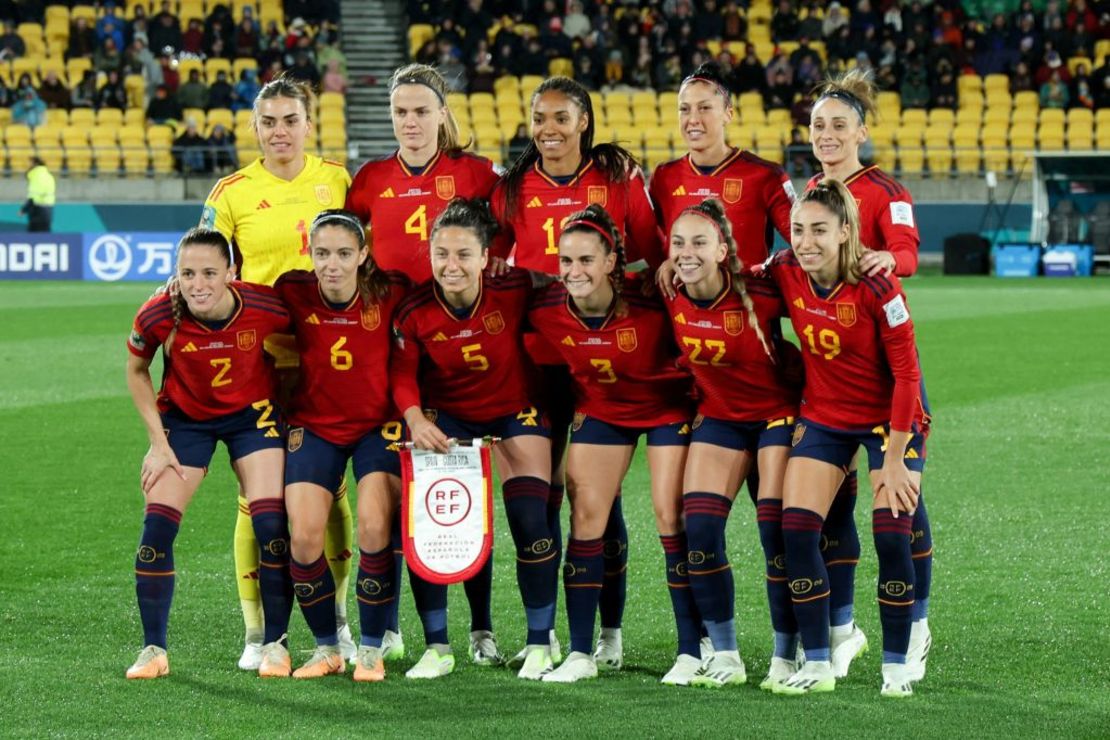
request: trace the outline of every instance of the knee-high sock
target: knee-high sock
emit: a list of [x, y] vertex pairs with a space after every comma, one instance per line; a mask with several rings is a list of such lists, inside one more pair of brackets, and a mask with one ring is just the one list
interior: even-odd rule
[[238, 499], [238, 511], [234, 530], [233, 549], [237, 588], [247, 637], [252, 642], [262, 639], [264, 628], [264, 622], [259, 584], [259, 548], [251, 520], [248, 501], [240, 492]]
[[418, 613], [422, 623], [426, 645], [439, 644], [448, 644], [447, 607], [447, 587], [425, 581], [409, 567], [409, 581]]
[[766, 586], [771, 623], [775, 636], [774, 656], [794, 661], [798, 627], [791, 602], [785, 560], [785, 548], [782, 530], [782, 500], [764, 499], [757, 502], [757, 524], [765, 559], [766, 577]]
[[686, 535], [681, 533], [660, 536], [660, 541], [665, 555], [666, 578], [676, 624], [678, 654], [685, 654], [700, 658], [700, 633], [701, 621], [689, 582], [687, 559], [688, 546]]
[[549, 483], [535, 477], [517, 476], [502, 483], [505, 508], [516, 551], [516, 566], [517, 580], [527, 620], [526, 645], [546, 645], [549, 640], [549, 631], [554, 627], [556, 583], [558, 568], [557, 549], [548, 526], [547, 507]]
[[356, 584], [356, 596], [359, 610], [360, 626], [360, 644], [365, 646], [380, 647], [383, 635], [388, 626], [393, 604], [396, 600], [397, 587], [394, 552], [391, 545], [376, 552], [361, 554]]
[[287, 632], [293, 603], [293, 588], [290, 574], [289, 535], [287, 514], [283, 500], [274, 498], [256, 501], [250, 504], [251, 520], [260, 549], [259, 582], [265, 622], [264, 643], [279, 641]]
[[604, 575], [599, 604], [601, 627], [606, 628], [621, 628], [627, 595], [628, 535], [623, 514], [621, 496], [619, 492], [612, 506], [603, 539]]
[[933, 543], [930, 524], [923, 495], [919, 496], [917, 508], [914, 515], [911, 548], [915, 574], [915, 597], [913, 609], [913, 620], [918, 621], [928, 617], [928, 606], [931, 587], [933, 551]]
[[883, 630], [883, 663], [904, 663], [908, 648], [912, 619], [912, 609], [915, 596], [914, 571], [910, 542], [913, 518], [903, 513], [895, 519], [890, 509], [878, 509], [873, 512], [873, 535], [879, 563], [878, 594], [880, 617]]
[[492, 547], [489, 557], [481, 569], [472, 577], [464, 582], [464, 590], [469, 604], [471, 616], [471, 631], [484, 630], [492, 630], [491, 600], [492, 596], [492, 577], [494, 558]]
[[849, 472], [833, 500], [822, 531], [824, 542], [822, 554], [828, 574], [830, 593], [829, 603], [830, 613], [830, 624], [834, 626], [849, 625], [853, 620], [855, 573], [861, 550], [854, 514], [858, 485], [857, 470]]
[[725, 496], [707, 492], [687, 492], [683, 500], [688, 548], [689, 583], [700, 614], [715, 650], [736, 650], [734, 615], [735, 592], [733, 574], [726, 552], [725, 529], [732, 502]]
[[325, 553], [336, 587], [336, 609], [338, 620], [341, 624], [346, 622], [347, 607], [346, 603], [354, 548], [354, 528], [347, 483], [345, 477], [340, 483], [335, 500], [330, 511], [325, 537]]
[[295, 594], [308, 625], [315, 638], [317, 645], [334, 645], [338, 643], [335, 607], [335, 584], [326, 559], [322, 554], [315, 562], [301, 563], [295, 560], [291, 560], [290, 570]]
[[144, 634], [144, 644], [166, 648], [168, 617], [172, 601], [175, 583], [173, 544], [179, 529], [182, 512], [169, 506], [158, 504], [148, 504], [145, 509], [144, 524], [135, 560], [136, 593]]
[[595, 616], [597, 612], [604, 570], [603, 543], [602, 539], [578, 540], [571, 537], [568, 542], [563, 570], [566, 605], [571, 641], [571, 650], [588, 654], [592, 653]]
[[782, 527], [786, 556], [786, 565], [793, 606], [807, 661], [830, 661], [829, 606], [829, 594], [828, 577], [820, 550], [822, 519], [817, 513], [806, 509], [790, 507], [783, 511]]

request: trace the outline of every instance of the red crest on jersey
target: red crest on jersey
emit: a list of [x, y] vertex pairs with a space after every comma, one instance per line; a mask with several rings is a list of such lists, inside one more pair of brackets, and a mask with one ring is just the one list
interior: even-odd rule
[[741, 311], [725, 311], [723, 315], [723, 324], [725, 332], [730, 336], [737, 336], [743, 331], [744, 325], [744, 317]]
[[378, 305], [375, 304], [366, 308], [361, 314], [360, 319], [362, 327], [368, 331], [372, 331], [376, 329], [380, 326], [380, 311]]
[[722, 198], [726, 203], [733, 204], [737, 202], [741, 199], [742, 192], [743, 180], [729, 178], [724, 180], [722, 191]]
[[856, 322], [856, 309], [854, 303], [836, 303], [836, 310], [837, 320], [843, 327], [852, 327]]
[[437, 196], [444, 200], [450, 200], [455, 197], [456, 191], [455, 181], [452, 175], [437, 176], [435, 181], [436, 187], [436, 192]]
[[486, 330], [489, 334], [494, 335], [501, 333], [505, 327], [505, 322], [499, 310], [483, 316], [483, 324]]
[[587, 200], [588, 204], [597, 204], [603, 206], [607, 204], [607, 186], [587, 186]]
[[619, 349], [624, 352], [632, 352], [636, 350], [638, 344], [636, 332], [636, 328], [624, 328], [617, 330], [617, 344]]
[[256, 331], [252, 329], [251, 330], [239, 331], [237, 334], [237, 348], [243, 351], [249, 351], [255, 347], [257, 339]]

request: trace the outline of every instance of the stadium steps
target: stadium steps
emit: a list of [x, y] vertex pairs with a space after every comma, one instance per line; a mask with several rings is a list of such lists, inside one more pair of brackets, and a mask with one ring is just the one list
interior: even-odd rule
[[351, 84], [347, 95], [348, 137], [349, 146], [358, 148], [357, 156], [352, 157], [353, 166], [396, 147], [389, 115], [387, 82], [393, 71], [406, 62], [405, 21], [400, 2], [379, 0], [342, 0], [343, 32], [342, 44], [348, 61], [348, 74]]

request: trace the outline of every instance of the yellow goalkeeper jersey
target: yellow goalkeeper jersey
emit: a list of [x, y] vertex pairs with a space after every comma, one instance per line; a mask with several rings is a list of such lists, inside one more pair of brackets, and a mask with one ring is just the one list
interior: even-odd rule
[[241, 280], [270, 286], [284, 272], [295, 269], [312, 269], [308, 248], [308, 234], [313, 219], [322, 209], [343, 208], [351, 179], [343, 164], [307, 154], [305, 168], [290, 182], [277, 177], [264, 168], [261, 158], [218, 181], [206, 199], [201, 219], [201, 226], [216, 229], [232, 241], [242, 256]]

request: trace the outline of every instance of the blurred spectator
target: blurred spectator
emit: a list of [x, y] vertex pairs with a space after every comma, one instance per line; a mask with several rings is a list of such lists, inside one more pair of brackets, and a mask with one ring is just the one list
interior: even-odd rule
[[9, 108], [14, 101], [14, 91], [9, 88], [4, 80], [0, 77], [0, 107]]
[[1069, 93], [1070, 103], [1071, 107], [1082, 107], [1093, 110], [1095, 101], [1090, 78], [1088, 74], [1088, 68], [1086, 64], [1081, 63], [1077, 65], [1076, 70], [1070, 85]]
[[804, 129], [808, 129], [813, 108], [815, 101], [812, 92], [807, 91], [799, 95], [791, 108], [791, 119], [795, 125]]
[[791, 132], [791, 138], [786, 150], [786, 164], [785, 168], [789, 177], [807, 179], [814, 174], [816, 163], [812, 153], [812, 147], [808, 140], [808, 133], [804, 128], [794, 127]]
[[44, 123], [46, 119], [47, 106], [40, 98], [28, 79], [28, 83], [17, 88], [15, 98], [15, 102], [11, 107], [11, 123], [16, 124], [26, 125], [32, 129]]
[[931, 106], [943, 108], [956, 109], [958, 104], [958, 87], [955, 76], [955, 72], [950, 62], [942, 58], [937, 63], [931, 88]]
[[788, 58], [779, 47], [775, 47], [771, 61], [767, 64], [766, 71], [766, 77], [768, 86], [773, 86], [779, 74], [785, 75], [785, 79], [788, 84], [793, 84], [793, 69]]
[[[471, 67], [468, 73], [469, 81], [469, 93], [481, 92], [493, 93], [497, 74], [492, 64], [492, 56], [489, 51], [486, 39], [481, 39], [472, 57]], [[325, 87], [327, 82], [325, 78]]]
[[12, 20], [5, 20], [3, 24], [3, 32], [0, 36], [0, 59], [5, 61], [24, 56], [26, 52], [25, 42], [16, 32], [15, 25]]
[[103, 46], [108, 38], [114, 42], [116, 50], [124, 48], [123, 21], [117, 16], [115, 5], [109, 2], [104, 6], [103, 15], [97, 20], [95, 28], [98, 42]]
[[277, 60], [273, 60], [262, 72], [260, 78], [261, 85], [264, 85], [285, 73], [280, 59]]
[[228, 48], [228, 42], [231, 37], [231, 33], [222, 20], [210, 18], [206, 27], [204, 37], [204, 53], [209, 57], [232, 58], [233, 56]]
[[302, 81], [310, 85], [314, 89], [318, 88], [321, 78], [319, 71], [306, 51], [298, 51], [296, 56], [295, 63], [286, 71], [286, 75], [291, 78]]
[[154, 18], [148, 33], [151, 48], [160, 49], [169, 46], [175, 53], [183, 48], [183, 36], [178, 18], [170, 12], [170, 2], [163, 0], [162, 9]]
[[96, 102], [97, 86], [97, 78], [96, 73], [92, 70], [86, 70], [81, 81], [73, 89], [71, 95], [71, 108], [94, 108]]
[[1107, 93], [1110, 92], [1110, 54], [1104, 54], [1102, 61], [1102, 65], [1094, 70], [1091, 77], [1091, 85], [1096, 105], [1096, 108], [1110, 107], [1105, 101]]
[[850, 16], [849, 23], [854, 35], [858, 38], [864, 34], [869, 27], [873, 31], [881, 26], [881, 19], [878, 13], [874, 10], [873, 5], [869, 0], [858, 0], [855, 8]]
[[186, 82], [181, 84], [176, 94], [177, 100], [183, 109], [195, 108], [202, 109], [207, 109], [209, 92], [208, 87], [201, 78], [199, 70], [192, 69]]
[[457, 18], [457, 25], [466, 30], [466, 37], [468, 56], [472, 56], [479, 40], [488, 40], [488, 31], [493, 25], [493, 17], [484, 6], [483, 0], [467, 0], [458, 11]]
[[1062, 80], [1059, 71], [1053, 68], [1048, 80], [1040, 87], [1040, 104], [1042, 108], [1067, 109], [1069, 101], [1069, 93], [1067, 85]]
[[793, 7], [791, 0], [779, 0], [778, 6], [770, 22], [771, 39], [777, 43], [783, 41], [791, 41], [797, 38], [800, 23], [798, 16]]
[[879, 90], [888, 91], [899, 91], [900, 87], [897, 74], [896, 74], [893, 66], [889, 64], [884, 64], [879, 66], [875, 76], [876, 84]]
[[111, 70], [119, 70], [122, 66], [123, 59], [120, 51], [117, 47], [113, 38], [109, 37], [104, 40], [102, 46], [93, 54], [93, 68], [99, 72], [106, 73]]
[[171, 152], [175, 161], [175, 168], [184, 174], [205, 172], [208, 170], [206, 158], [208, 143], [198, 130], [196, 118], [189, 118], [186, 122], [185, 131], [173, 141]]
[[345, 55], [340, 48], [338, 42], [330, 43], [323, 37], [317, 39], [316, 48], [316, 59], [318, 67], [323, 74], [326, 71], [330, 62], [335, 61], [338, 63], [340, 72], [346, 77], [348, 75], [347, 60]]
[[[649, 50], [641, 50], [637, 57], [635, 65], [624, 79], [625, 83], [633, 87], [640, 89], [648, 89], [653, 87], [652, 73], [653, 61], [653, 57]], [[620, 54], [615, 49], [613, 53]]]
[[467, 91], [468, 80], [466, 67], [461, 62], [459, 58], [460, 51], [445, 42], [440, 42], [440, 55], [437, 68], [444, 77], [450, 90], [454, 92], [463, 93]]
[[187, 24], [187, 27], [182, 37], [182, 46], [181, 51], [186, 54], [195, 55], [200, 58], [204, 53], [204, 49], [205, 37], [203, 24], [201, 20], [196, 18], [190, 18]]
[[722, 40], [724, 33], [724, 19], [718, 10], [716, 0], [703, 0], [701, 10], [695, 17], [693, 23], [694, 38], [700, 42], [712, 40]]
[[141, 39], [145, 45], [149, 47], [149, 37], [148, 32], [149, 20], [146, 16], [146, 11], [144, 5], [136, 5], [134, 8], [134, 16], [129, 20], [125, 20], [124, 25], [124, 48], [131, 45], [135, 39]]
[[571, 0], [569, 7], [569, 11], [563, 22], [563, 32], [568, 38], [573, 39], [583, 37], [592, 32], [592, 25], [590, 20], [583, 11], [583, 6], [581, 0]]
[[914, 62], [908, 69], [900, 88], [900, 94], [902, 108], [928, 108], [931, 96], [931, 91], [927, 82], [925, 70], [919, 62]]
[[847, 27], [849, 22], [848, 17], [844, 14], [841, 3], [835, 0], [829, 4], [828, 11], [822, 23], [822, 35], [826, 40], [837, 34], [842, 27]]
[[158, 85], [154, 95], [147, 108], [146, 117], [148, 124], [167, 124], [174, 125], [181, 120], [183, 115], [181, 106], [166, 85]]
[[172, 54], [172, 49], [168, 47], [163, 49], [158, 61], [161, 68], [163, 82], [167, 87], [172, 95], [176, 95], [178, 89], [180, 84], [180, 75], [177, 69], [178, 65]]
[[455, 49], [461, 52], [464, 45], [462, 36], [455, 23], [453, 18], [448, 17], [444, 18], [437, 30], [435, 39], [438, 47], [442, 50], [442, 45], [445, 43], [451, 48]]
[[794, 70], [794, 77], [793, 82], [798, 89], [807, 89], [818, 83], [824, 77], [822, 60], [819, 55], [809, 44], [809, 37], [801, 36], [799, 40], [799, 46], [789, 57], [790, 63]]
[[140, 74], [144, 81], [145, 100], [149, 101], [153, 97], [155, 89], [164, 81], [161, 65], [148, 48], [143, 38], [135, 37], [124, 56], [124, 63], [123, 74]]
[[1095, 41], [1089, 31], [1092, 27], [1088, 26], [1084, 23], [1078, 23], [1068, 39], [1069, 45], [1067, 52], [1067, 56], [1084, 56], [1089, 58], [1093, 56], [1093, 52]]
[[95, 31], [88, 23], [87, 19], [83, 17], [78, 17], [71, 22], [66, 54], [67, 59], [87, 57], [91, 57], [98, 47]]
[[1066, 83], [1070, 81], [1070, 75], [1066, 67], [1063, 63], [1061, 56], [1055, 49], [1047, 48], [1046, 52], [1034, 76], [1035, 84], [1041, 86], [1050, 79], [1053, 74], [1057, 74], [1062, 81]]
[[754, 45], [749, 43], [746, 48], [744, 57], [737, 66], [733, 77], [735, 86], [733, 90], [737, 94], [754, 91], [762, 93], [768, 88], [766, 69], [757, 57]]
[[[347, 92], [348, 82], [346, 75], [340, 70], [340, 64], [338, 60], [332, 59], [328, 64], [327, 68], [322, 78], [322, 92], [334, 92], [344, 94]], [[487, 58], [484, 64], [484, 68], [488, 74], [490, 79], [489, 90], [491, 93], [493, 89], [494, 72], [492, 67], [488, 62], [488, 53], [485, 53]], [[483, 69], [480, 65], [479, 70]]]
[[1075, 31], [1078, 25], [1082, 24], [1087, 28], [1093, 28], [1097, 27], [1097, 16], [1086, 0], [1074, 0], [1068, 4], [1068, 9], [1064, 17], [1065, 25], [1069, 31]]
[[257, 71], [252, 69], [245, 69], [240, 72], [240, 77], [234, 88], [231, 109], [235, 111], [252, 109], [255, 99], [261, 87], [258, 81]]
[[799, 13], [800, 20], [798, 32], [799, 39], [804, 36], [810, 39], [820, 39], [823, 34], [823, 23], [825, 15], [822, 2], [815, 0], [805, 0]]
[[71, 93], [69, 89], [59, 78], [55, 70], [50, 70], [46, 74], [38, 90], [39, 96], [49, 109], [53, 108], [67, 110], [71, 107]]
[[27, 192], [27, 199], [19, 211], [21, 215], [28, 215], [28, 232], [47, 232], [51, 231], [52, 211], [56, 201], [56, 185], [54, 177], [47, 168], [44, 161], [38, 156], [33, 156], [30, 163], [30, 167], [26, 175], [28, 185]]
[[779, 69], [774, 75], [765, 97], [765, 107], [769, 109], [780, 108], [788, 109], [792, 107], [794, 96], [794, 88], [790, 82], [784, 69]]
[[1013, 71], [1010, 76], [1010, 91], [1012, 95], [1024, 91], [1035, 91], [1036, 87], [1028, 65], [1025, 61], [1019, 61], [1015, 66]]
[[679, 83], [684, 78], [681, 59], [676, 52], [667, 53], [657, 62], [654, 76], [657, 90], [677, 90]]
[[539, 38], [535, 35], [527, 39], [525, 49], [522, 55], [520, 70], [520, 75], [537, 75], [546, 77], [548, 74], [548, 62]]
[[885, 29], [889, 29], [894, 35], [900, 35], [903, 30], [903, 21], [901, 8], [896, 3], [892, 3], [886, 9], [882, 17], [882, 24]]
[[234, 94], [234, 90], [228, 79], [228, 75], [225, 71], [221, 70], [217, 72], [216, 79], [209, 88], [208, 97], [208, 109], [223, 108], [230, 109]]
[[519, 158], [532, 140], [531, 136], [525, 124], [521, 122], [518, 126], [515, 133], [508, 143], [508, 161], [514, 161]]
[[113, 108], [124, 110], [128, 107], [127, 92], [121, 76], [119, 70], [113, 69], [107, 72], [107, 82], [97, 91], [96, 105], [97, 109]]
[[282, 58], [283, 65], [287, 68], [291, 67], [297, 63], [297, 59], [299, 55], [304, 54], [309, 64], [316, 68], [315, 51], [312, 36], [305, 34], [298, 37], [292, 47], [287, 47], [284, 55]]
[[847, 24], [840, 26], [834, 33], [833, 36], [827, 39], [826, 44], [828, 55], [830, 59], [847, 59], [853, 57], [855, 53], [855, 43], [851, 35], [851, 30]]
[[562, 22], [560, 18], [554, 16], [540, 32], [540, 42], [545, 55], [548, 59], [557, 58], [571, 58], [573, 51], [571, 40], [562, 33]]
[[731, 0], [726, 4], [722, 14], [723, 23], [722, 30], [722, 39], [725, 41], [739, 41], [743, 40], [747, 37], [748, 29], [748, 24], [746, 18], [743, 14], [736, 0]]
[[207, 140], [210, 169], [221, 174], [238, 169], [238, 157], [235, 145], [235, 136], [221, 124], [216, 124]]
[[958, 48], [962, 46], [964, 41], [963, 33], [955, 23], [953, 13], [946, 10], [941, 13], [939, 25], [934, 33], [934, 41], [939, 44], [942, 44]]

